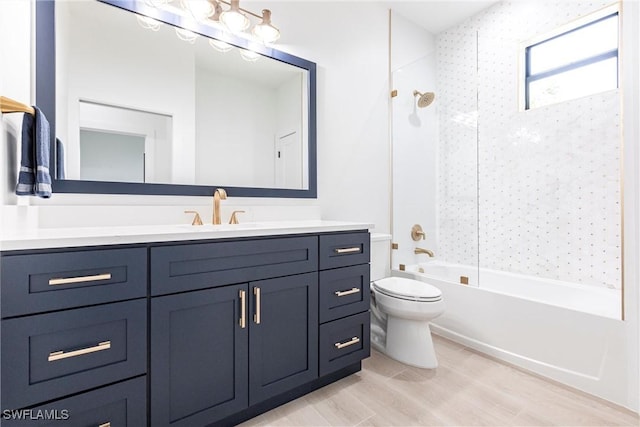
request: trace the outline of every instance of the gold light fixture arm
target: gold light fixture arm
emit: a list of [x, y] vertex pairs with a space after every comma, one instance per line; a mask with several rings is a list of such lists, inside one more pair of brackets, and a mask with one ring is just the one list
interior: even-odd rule
[[[259, 15], [255, 13], [241, 7], [239, 7], [239, 10], [243, 11], [243, 12], [253, 16], [254, 17], [261, 19], [262, 19], [262, 15]], [[226, 0], [218, 0], [219, 2], [229, 6], [231, 5], [231, 2]]]

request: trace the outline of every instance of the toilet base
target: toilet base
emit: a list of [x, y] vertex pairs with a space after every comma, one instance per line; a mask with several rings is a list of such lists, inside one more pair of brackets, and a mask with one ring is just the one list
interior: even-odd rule
[[428, 322], [398, 318], [393, 316], [387, 316], [386, 344], [384, 350], [385, 354], [396, 360], [409, 365], [421, 368], [432, 369], [436, 368], [438, 364]]

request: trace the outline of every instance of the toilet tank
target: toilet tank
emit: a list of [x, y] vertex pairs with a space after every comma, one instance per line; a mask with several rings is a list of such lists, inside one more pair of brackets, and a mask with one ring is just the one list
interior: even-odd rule
[[378, 280], [390, 276], [390, 258], [391, 240], [392, 236], [390, 234], [372, 233], [371, 236], [371, 263], [370, 265], [371, 281]]

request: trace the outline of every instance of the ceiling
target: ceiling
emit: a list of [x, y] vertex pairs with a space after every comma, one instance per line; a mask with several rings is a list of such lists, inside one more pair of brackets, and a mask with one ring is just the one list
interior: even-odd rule
[[413, 1], [386, 1], [380, 2], [383, 6], [390, 9], [406, 19], [415, 23], [432, 33], [436, 34], [453, 26], [459, 23], [498, 2], [497, 1], [475, 0], [432, 0], [415, 0]]
[[[497, 0], [490, 1], [484, 0], [410, 0], [406, 1], [400, 0], [340, 0], [341, 3], [353, 2], [358, 3], [375, 3], [387, 9], [391, 9], [408, 20], [413, 22], [430, 32], [436, 34], [457, 24], [498, 2]], [[337, 0], [241, 0], [241, 4], [245, 4], [250, 9], [257, 12], [262, 8], [274, 8], [273, 3], [302, 2], [325, 2], [329, 6]]]

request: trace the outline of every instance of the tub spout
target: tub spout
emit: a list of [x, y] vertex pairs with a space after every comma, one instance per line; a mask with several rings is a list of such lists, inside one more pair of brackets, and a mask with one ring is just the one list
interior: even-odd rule
[[433, 252], [431, 250], [420, 248], [415, 248], [414, 253], [415, 254], [426, 254], [430, 257], [434, 257], [435, 256]]

